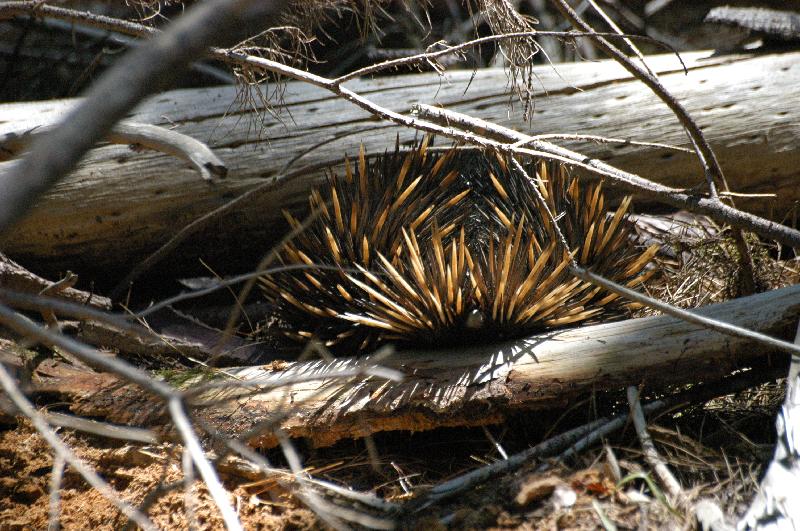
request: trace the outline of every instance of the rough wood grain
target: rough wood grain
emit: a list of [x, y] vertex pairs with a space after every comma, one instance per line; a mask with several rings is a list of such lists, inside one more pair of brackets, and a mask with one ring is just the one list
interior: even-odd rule
[[56, 283], [41, 277], [29, 271], [0, 253], [0, 287], [24, 293], [44, 294], [103, 309], [110, 310], [112, 306], [111, 302], [108, 298], [92, 293], [69, 287], [63, 289], [51, 290]]
[[[405, 381], [393, 385], [371, 377], [356, 377], [352, 381], [318, 380], [286, 386], [250, 397], [231, 398], [232, 388], [207, 391], [197, 399], [199, 417], [227, 433], [241, 435], [259, 423], [283, 417], [282, 427], [293, 437], [306, 437], [315, 445], [330, 445], [343, 438], [352, 438], [389, 430], [419, 431], [448, 426], [470, 426], [499, 423], [510, 413], [566, 406], [576, 398], [593, 390], [615, 389], [641, 383], [650, 391], [670, 385], [715, 380], [772, 353], [749, 341], [709, 331], [669, 317], [652, 317], [549, 333], [495, 346], [475, 346], [444, 352], [400, 352], [380, 364], [402, 371]], [[698, 312], [733, 324], [789, 338], [800, 316], [800, 285], [702, 308]], [[76, 413], [105, 417], [115, 423], [158, 424], [159, 407], [132, 386], [107, 385], [90, 395], [83, 394], [82, 387], [57, 383], [51, 368], [43, 383], [48, 390], [69, 388], [84, 398], [72, 407]], [[332, 362], [276, 363], [266, 366], [225, 370], [238, 378], [266, 385], [280, 377], [308, 375], [370, 363], [370, 359], [341, 358]], [[250, 441], [255, 445], [273, 447], [277, 442], [269, 432]], [[82, 378], [67, 372], [66, 379]]]
[[[231, 87], [172, 91], [150, 99], [129, 118], [138, 122], [174, 125], [180, 132], [208, 143], [231, 169], [227, 181], [211, 185], [174, 159], [150, 152], [136, 153], [118, 145], [96, 148], [73, 175], [54, 188], [2, 244], [6, 253], [24, 262], [47, 256], [50, 267], [116, 267], [142, 258], [186, 224], [219, 205], [232, 196], [279, 175], [285, 169], [341, 160], [343, 153], [354, 154], [362, 141], [370, 152], [381, 151], [392, 145], [397, 134], [405, 145], [415, 134], [382, 122], [316, 88], [290, 82], [275, 109], [278, 117], [267, 114], [259, 124], [246, 107], [239, 111], [233, 103], [237, 90]], [[793, 186], [800, 167], [800, 151], [796, 142], [800, 111], [791, 98], [800, 77], [800, 54], [709, 57], [709, 53], [698, 52], [684, 55], [690, 74], [684, 75], [674, 55], [649, 58], [652, 68], [662, 73], [664, 84], [681, 100], [709, 136], [733, 189], [739, 192], [780, 192], [779, 199], [738, 200], [739, 205], [755, 212], [781, 218], [800, 196], [800, 187]], [[541, 67], [535, 71], [541, 85], [531, 123], [522, 120], [519, 105], [507, 110], [510, 97], [504, 72], [493, 70], [451, 72], [444, 78], [431, 74], [352, 81], [348, 87], [387, 107], [401, 112], [418, 102], [438, 104], [529, 133], [583, 133], [686, 145], [685, 135], [666, 107], [615, 63], [606, 61]], [[174, 255], [176, 263], [198, 257], [230, 256], [230, 249], [247, 246], [261, 248], [279, 235], [280, 208], [304, 203], [308, 188], [322, 173], [319, 169], [290, 182], [283, 182], [258, 202], [251, 203], [202, 231]], [[691, 155], [623, 145], [571, 144], [574, 148], [655, 180], [675, 186], [693, 186], [703, 182], [700, 166]], [[49, 122], [75, 102], [68, 100], [0, 106], [0, 135]], [[3, 172], [11, 161], [0, 163]]]

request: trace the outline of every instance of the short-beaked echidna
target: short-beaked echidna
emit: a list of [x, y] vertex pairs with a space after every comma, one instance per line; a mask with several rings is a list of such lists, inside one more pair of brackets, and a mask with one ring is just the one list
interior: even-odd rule
[[[569, 258], [534, 190], [535, 185], [553, 213], [577, 262], [612, 280], [632, 288], [647, 279], [653, 271], [646, 268], [657, 248], [639, 249], [631, 240], [625, 217], [631, 200], [627, 196], [612, 215], [606, 208], [601, 182], [584, 183], [571, 176], [567, 168], [557, 163], [538, 161], [526, 164], [527, 171], [541, 179], [530, 181], [509, 168], [504, 156], [467, 150], [432, 151], [427, 139], [407, 153], [396, 150], [370, 160], [361, 148], [355, 169], [346, 158], [344, 177], [329, 171], [327, 185], [310, 193], [310, 208], [317, 216], [279, 251], [282, 264], [304, 266], [262, 277], [263, 292], [274, 305], [290, 336], [300, 339], [316, 338], [330, 345], [343, 345], [360, 351], [386, 341], [431, 345], [511, 338], [594, 318], [620, 315], [627, 304], [616, 296], [568, 274]], [[298, 229], [300, 221], [285, 212], [290, 225]]]

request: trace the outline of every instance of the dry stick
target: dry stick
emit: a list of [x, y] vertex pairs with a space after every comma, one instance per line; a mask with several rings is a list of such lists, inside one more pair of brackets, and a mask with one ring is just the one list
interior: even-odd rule
[[[197, 422], [202, 425], [202, 429], [208, 433], [212, 438], [216, 439], [229, 448], [231, 452], [239, 454], [242, 458], [251, 462], [267, 477], [276, 476], [276, 481], [288, 486], [290, 481], [294, 481], [294, 476], [290, 471], [274, 468], [263, 455], [239, 440], [223, 436], [218, 431], [202, 422]], [[329, 491], [350, 501], [356, 502], [386, 512], [391, 512], [399, 509], [399, 505], [380, 498], [373, 494], [350, 490], [329, 482], [309, 477], [306, 482], [324, 490]]]
[[[539, 156], [564, 162], [608, 178], [611, 185], [626, 191], [657, 200], [665, 204], [711, 217], [717, 221], [756, 232], [765, 237], [788, 245], [787, 241], [800, 241], [800, 231], [788, 227], [742, 211], [711, 199], [693, 195], [683, 190], [672, 188], [650, 181], [639, 176], [616, 168], [597, 159], [590, 158], [573, 151], [482, 119], [471, 117], [458, 112], [422, 104], [416, 104], [411, 107], [418, 115], [431, 121], [458, 127], [465, 131], [458, 131], [448, 127], [444, 135], [465, 142], [472, 142], [477, 136], [481, 141], [480, 145], [523, 156]], [[525, 145], [531, 145], [535, 151], [521, 148]]]
[[[570, 38], [581, 37], [593, 37], [594, 34], [574, 31], [528, 31], [526, 32], [513, 32], [487, 36], [475, 39], [455, 45], [448, 45], [444, 43], [436, 43], [442, 45], [443, 49], [385, 61], [361, 68], [331, 80], [335, 84], [339, 85], [349, 80], [404, 66], [412, 66], [427, 61], [433, 60], [446, 55], [455, 54], [463, 50], [475, 47], [485, 43], [490, 43], [523, 38], [544, 37]], [[640, 38], [664, 47], [674, 52], [681, 64], [685, 67], [678, 53], [672, 48], [654, 39], [637, 35], [629, 35], [617, 33], [598, 33], [605, 37]]]
[[771, 347], [800, 356], [800, 344], [785, 341], [757, 332], [745, 329], [731, 324], [706, 317], [687, 310], [681, 309], [647, 296], [621, 285], [608, 280], [585, 269], [577, 266], [571, 266], [569, 269], [571, 273], [581, 279], [606, 289], [628, 299], [642, 304], [677, 318], [724, 334], [751, 339]]
[[677, 480], [659, 454], [647, 429], [647, 425], [640, 401], [638, 389], [634, 386], [628, 386], [627, 391], [627, 396], [630, 408], [630, 413], [634, 428], [640, 441], [645, 459], [653, 470], [670, 497], [672, 503], [692, 512], [693, 516], [700, 522], [703, 529], [709, 529], [721, 531], [728, 528], [725, 523], [723, 514], [717, 505], [710, 499], [701, 500], [691, 505], [687, 496]]
[[60, 528], [60, 493], [63, 476], [66, 463], [64, 457], [60, 452], [56, 451], [54, 456], [49, 488], [50, 488], [49, 505], [49, 516], [48, 531], [58, 531]]
[[[710, 384], [703, 384], [678, 394], [651, 402], [643, 406], [643, 412], [648, 415], [687, 404], [704, 402], [716, 397], [734, 393], [747, 389], [764, 382], [781, 377], [785, 372], [783, 368], [772, 367], [764, 371], [751, 371], [731, 377], [720, 383]], [[626, 425], [629, 417], [628, 412], [615, 417], [599, 428], [578, 441], [570, 448], [558, 456], [557, 460], [562, 462], [575, 457], [591, 445]], [[544, 463], [536, 471], [543, 472], [549, 468], [550, 464]]]
[[184, 509], [186, 514], [187, 524], [187, 530], [198, 529], [197, 523], [198, 523], [192, 495], [192, 487], [195, 481], [194, 470], [194, 464], [190, 453], [185, 448], [181, 455], [181, 460], [183, 476], [184, 490]]
[[45, 420], [51, 425], [94, 434], [102, 437], [120, 439], [145, 444], [158, 444], [159, 438], [150, 430], [101, 422], [65, 414], [51, 412], [44, 415]]
[[[600, 36], [594, 36], [595, 41], [601, 49], [612, 57], [632, 75], [641, 81], [658, 97], [668, 106], [684, 128], [690, 140], [694, 145], [699, 159], [704, 169], [709, 188], [709, 193], [712, 199], [718, 200], [715, 181], [718, 180], [724, 183], [724, 176], [713, 151], [699, 127], [680, 103], [670, 94], [656, 77], [644, 70], [604, 38]], [[592, 33], [593, 29], [563, 0], [551, 0], [555, 5], [575, 28], [587, 33]]]
[[0, 179], [0, 234], [4, 233], [26, 212], [37, 197], [70, 171], [93, 145], [102, 139], [110, 128], [147, 95], [169, 86], [190, 61], [204, 52], [211, 41], [223, 40], [244, 21], [243, 17], [256, 15], [248, 11], [252, 4], [259, 6], [258, 16], [267, 20], [282, 10], [287, 0], [257, 1], [251, 0], [212, 0], [196, 4], [164, 32], [128, 53], [90, 88], [85, 98], [49, 133], [36, 140], [27, 156], [16, 163]]
[[13, 307], [36, 311], [49, 310], [61, 315], [84, 320], [92, 320], [106, 323], [127, 332], [140, 336], [151, 336], [146, 330], [139, 326], [130, 323], [127, 316], [98, 310], [81, 304], [62, 299], [20, 292], [0, 287], [0, 300]]
[[121, 19], [96, 14], [86, 11], [81, 11], [44, 4], [39, 0], [31, 0], [27, 1], [8, 1], [0, 4], [0, 20], [12, 18], [16, 16], [25, 15], [41, 16], [70, 21], [79, 22], [92, 27], [104, 29], [134, 36], [157, 35], [160, 31], [154, 28]]
[[0, 323], [20, 334], [34, 339], [39, 342], [49, 345], [55, 345], [73, 354], [88, 364], [101, 367], [106, 370], [120, 376], [126, 380], [134, 383], [160, 397], [170, 399], [177, 395], [173, 388], [166, 383], [153, 379], [145, 372], [115, 357], [102, 354], [97, 350], [64, 335], [42, 327], [17, 314], [10, 308], [0, 303]]
[[608, 137], [596, 135], [551, 133], [553, 134], [540, 134], [532, 136], [533, 139], [546, 141], [551, 140], [563, 140], [584, 141], [602, 143], [615, 143], [633, 146], [637, 146], [655, 148], [675, 151], [692, 154], [694, 151], [690, 149], [674, 145], [654, 142], [637, 141], [628, 139]]
[[204, 453], [190, 422], [180, 398], [176, 397], [168, 401], [168, 408], [176, 429], [183, 437], [185, 446], [184, 451], [189, 452], [193, 461], [205, 483], [213, 500], [219, 508], [227, 529], [232, 530], [239, 530], [243, 529], [236, 513], [230, 503], [228, 496], [217, 475]]
[[[602, 36], [596, 35], [593, 39], [601, 49], [607, 53], [635, 77], [641, 81], [668, 106], [684, 128], [703, 167], [711, 201], [720, 202], [716, 186], [716, 180], [721, 183], [724, 191], [730, 191], [727, 182], [714, 152], [702, 131], [680, 102], [667, 91], [656, 75], [638, 65]], [[754, 262], [743, 231], [734, 231], [734, 238], [740, 254], [740, 265], [744, 274], [742, 278], [744, 282], [743, 291], [746, 295], [754, 293], [756, 288]], [[590, 33], [593, 29], [563, 0], [551, 0], [575, 28]], [[727, 200], [735, 207], [731, 197]]]
[[660, 456], [648, 431], [644, 414], [639, 398], [639, 393], [636, 386], [628, 386], [627, 391], [627, 398], [629, 403], [631, 418], [643, 451], [645, 459], [653, 470], [672, 500], [682, 506], [687, 506], [687, 498], [679, 483]]
[[213, 285], [203, 288], [179, 294], [160, 301], [150, 306], [145, 309], [125, 317], [131, 319], [140, 319], [178, 302], [197, 298], [245, 281], [254, 278], [270, 275], [279, 272], [310, 269], [321, 270], [343, 271], [353, 273], [358, 273], [358, 269], [349, 269], [338, 266], [328, 266], [321, 264], [315, 264], [311, 265], [305, 264], [290, 264], [255, 271], [217, 281]]
[[[30, 15], [77, 22], [90, 26], [136, 37], [157, 35], [160, 30], [141, 24], [117, 18], [99, 15], [86, 11], [81, 11], [43, 4], [38, 0], [5, 2], [0, 4], [0, 20], [20, 15]], [[403, 66], [411, 66], [447, 55], [457, 54], [463, 50], [490, 43], [521, 38], [544, 37], [552, 37], [570, 39], [577, 37], [589, 37], [593, 34], [573, 31], [538, 31], [516, 32], [486, 36], [455, 45], [448, 45], [444, 43], [437, 43], [431, 46], [442, 45], [443, 49], [390, 60], [364, 67], [334, 79], [337, 84], [356, 78]], [[608, 32], [593, 33], [605, 37], [637, 38], [658, 45], [675, 53], [679, 61], [681, 60], [674, 48], [648, 36]], [[210, 57], [228, 62], [224, 54], [224, 50], [212, 49]]]
[[609, 419], [598, 419], [587, 424], [574, 428], [540, 443], [535, 446], [495, 462], [439, 484], [430, 489], [423, 497], [409, 503], [418, 510], [423, 509], [434, 503], [450, 497], [500, 474], [513, 471], [532, 459], [550, 455], [562, 448], [570, 445], [607, 422]]
[[314, 492], [303, 492], [305, 485], [306, 473], [305, 475], [299, 455], [295, 452], [294, 448], [288, 438], [278, 426], [274, 431], [290, 469], [293, 475], [293, 479], [300, 485], [300, 490], [294, 494], [308, 505], [314, 508], [316, 513], [322, 518], [325, 523], [335, 529], [344, 531], [346, 528], [339, 518], [331, 513], [325, 503]]
[[[187, 135], [155, 125], [124, 121], [113, 126], [104, 140], [112, 144], [135, 145], [142, 148], [147, 148], [180, 158], [193, 166], [204, 180], [211, 182], [225, 177], [228, 171], [227, 167], [206, 144]], [[48, 124], [20, 133], [12, 132], [0, 136], [0, 150], [12, 157], [22, 151], [36, 138], [53, 130], [54, 124]]]
[[41, 436], [65, 462], [77, 471], [85, 480], [124, 514], [142, 528], [148, 530], [156, 530], [155, 525], [142, 513], [120, 498], [112, 488], [89, 466], [73, 453], [70, 449], [57, 435], [18, 388], [13, 378], [2, 364], [0, 364], [0, 385], [15, 405], [32, 423]]
[[[552, 454], [567, 443], [573, 445], [557, 456], [557, 461], [563, 462], [576, 456], [593, 444], [625, 426], [630, 416], [627, 412], [612, 418], [601, 418], [583, 426], [577, 427], [503, 460], [472, 471], [435, 486], [421, 498], [410, 503], [415, 509], [419, 510], [439, 501], [453, 496], [502, 473], [513, 471], [532, 459], [545, 457]], [[648, 403], [643, 408], [644, 413], [651, 414], [684, 404], [703, 402], [719, 396], [733, 393], [781, 376], [784, 369], [774, 367], [762, 372], [752, 371], [731, 377], [721, 383], [700, 385], [690, 390]], [[543, 472], [551, 466], [547, 463], [541, 463], [536, 472]]]
[[[38, 276], [11, 260], [0, 252], [0, 285], [7, 289], [13, 289], [21, 292], [32, 293], [40, 293], [52, 286], [53, 282]], [[58, 292], [58, 298], [72, 301], [78, 303], [108, 310], [112, 307], [111, 300], [93, 293], [70, 288]]]
[[[602, 8], [593, 0], [586, 0], [596, 12], [616, 34], [622, 36], [623, 34], [620, 27], [616, 24], [612, 18], [608, 16]], [[655, 77], [654, 72], [649, 68], [643, 55], [640, 51], [627, 36], [623, 36], [623, 40], [630, 49], [642, 63], [642, 65], [649, 73]], [[604, 36], [599, 33], [596, 35]]]

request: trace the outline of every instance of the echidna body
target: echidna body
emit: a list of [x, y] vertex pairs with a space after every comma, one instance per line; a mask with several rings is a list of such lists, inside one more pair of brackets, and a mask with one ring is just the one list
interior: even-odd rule
[[[603, 316], [619, 315], [626, 304], [615, 296], [568, 274], [569, 259], [533, 186], [537, 187], [565, 236], [573, 257], [581, 264], [614, 281], [634, 287], [652, 274], [645, 269], [657, 248], [642, 251], [633, 245], [624, 219], [631, 199], [626, 197], [613, 215], [606, 210], [601, 182], [585, 184], [570, 176], [563, 165], [541, 162], [528, 164], [528, 174], [541, 177], [534, 183], [510, 170], [501, 155], [486, 155], [472, 151], [431, 152], [426, 139], [419, 147], [402, 154], [398, 149], [369, 161], [362, 148], [355, 171], [346, 159], [344, 177], [329, 173], [327, 187], [313, 191], [308, 200], [316, 218], [279, 252], [282, 264], [307, 266], [262, 278], [265, 296], [275, 303], [292, 336], [299, 339], [317, 338], [329, 345], [343, 345], [362, 350], [386, 341], [433, 345], [465, 341], [505, 339]], [[286, 213], [289, 224], [298, 228], [300, 221]]]

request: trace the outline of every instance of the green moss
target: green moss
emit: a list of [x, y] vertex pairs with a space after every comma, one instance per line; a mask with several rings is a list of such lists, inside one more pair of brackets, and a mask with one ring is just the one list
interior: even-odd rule
[[153, 372], [157, 377], [176, 388], [181, 389], [185, 389], [195, 385], [215, 379], [219, 377], [218, 372], [212, 368], [201, 366], [197, 366], [193, 368], [183, 369], [163, 369]]

